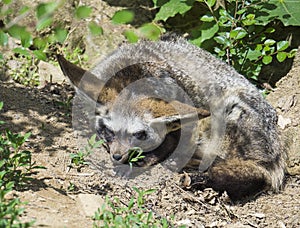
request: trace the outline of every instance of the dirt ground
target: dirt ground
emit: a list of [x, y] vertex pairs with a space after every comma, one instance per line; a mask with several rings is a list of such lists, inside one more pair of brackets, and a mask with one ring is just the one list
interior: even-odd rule
[[[30, 88], [22, 86], [10, 81], [0, 81], [0, 101], [4, 101], [4, 107], [0, 114], [0, 119], [7, 122], [2, 128], [9, 128], [14, 132], [31, 132], [32, 134], [25, 147], [33, 153], [33, 158], [38, 164], [47, 167], [35, 176], [35, 181], [26, 189], [14, 192], [14, 197], [20, 197], [22, 201], [27, 201], [26, 210], [22, 220], [26, 221], [35, 220], [34, 227], [93, 227], [92, 215], [105, 201], [105, 197], [112, 198], [116, 195], [123, 202], [128, 202], [131, 197], [137, 195], [131, 187], [136, 186], [142, 189], [156, 189], [155, 193], [147, 196], [146, 205], [156, 216], [170, 218], [174, 215], [174, 226], [184, 225], [190, 227], [300, 227], [300, 62], [300, 51], [289, 74], [283, 78], [277, 83], [277, 88], [266, 97], [278, 111], [279, 119], [279, 127], [282, 133], [282, 138], [288, 149], [288, 171], [286, 184], [283, 190], [277, 194], [265, 193], [247, 202], [231, 203], [226, 196], [220, 196], [210, 189], [194, 191], [184, 189], [178, 184], [179, 174], [171, 172], [160, 166], [134, 179], [127, 180], [117, 177], [108, 163], [107, 154], [103, 149], [98, 149], [92, 156], [94, 162], [98, 158], [99, 162], [83, 168], [79, 172], [74, 168], [70, 168], [70, 153], [76, 152], [86, 144], [87, 137], [73, 127], [77, 120], [72, 115], [74, 111], [68, 101], [74, 94], [73, 88], [66, 83], [59, 69], [55, 66], [44, 63], [40, 66], [40, 76], [49, 79], [49, 73], [54, 74], [56, 83], [52, 84], [44, 82], [40, 88]], [[90, 53], [100, 48], [103, 54], [113, 47], [107, 33], [102, 39], [109, 40], [104, 45], [104, 51], [98, 46], [90, 46]], [[70, 186], [75, 187], [71, 192]]]

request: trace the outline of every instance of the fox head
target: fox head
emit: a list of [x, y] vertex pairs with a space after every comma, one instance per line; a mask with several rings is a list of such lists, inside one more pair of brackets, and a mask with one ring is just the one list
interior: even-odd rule
[[185, 140], [191, 140], [196, 137], [192, 133], [197, 124], [194, 122], [210, 115], [208, 111], [194, 107], [184, 102], [174, 99], [177, 95], [168, 95], [174, 92], [174, 82], [167, 76], [170, 72], [165, 68], [156, 67], [151, 63], [147, 63], [131, 65], [117, 72], [111, 77], [108, 80], [105, 75], [97, 75], [81, 68], [69, 62], [60, 55], [57, 58], [64, 75], [68, 77], [74, 86], [87, 97], [97, 103], [95, 123], [95, 130], [100, 138], [105, 140], [105, 147], [110, 154], [114, 163], [121, 164], [129, 163], [130, 151], [134, 148], [141, 148], [143, 152], [143, 158], [138, 160], [133, 164], [136, 166], [150, 166], [166, 160], [177, 148], [183, 133], [183, 131], [187, 132]]

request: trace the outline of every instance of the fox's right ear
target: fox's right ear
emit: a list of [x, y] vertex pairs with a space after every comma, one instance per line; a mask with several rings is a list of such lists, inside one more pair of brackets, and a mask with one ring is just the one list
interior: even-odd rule
[[76, 87], [90, 98], [95, 101], [97, 101], [99, 95], [99, 91], [100, 91], [104, 84], [100, 79], [90, 72], [79, 67], [65, 59], [62, 55], [57, 55], [57, 59], [62, 71], [65, 76], [69, 78], [73, 85]]

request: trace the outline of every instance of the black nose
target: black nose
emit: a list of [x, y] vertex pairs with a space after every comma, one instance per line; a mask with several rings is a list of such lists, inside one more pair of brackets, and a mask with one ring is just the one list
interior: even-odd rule
[[118, 154], [113, 154], [112, 156], [115, 160], [120, 161], [122, 159], [122, 155]]

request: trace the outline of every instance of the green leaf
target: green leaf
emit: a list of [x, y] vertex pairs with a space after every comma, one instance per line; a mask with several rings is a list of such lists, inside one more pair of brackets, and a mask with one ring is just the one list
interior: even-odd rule
[[3, 3], [6, 4], [10, 4], [12, 0], [3, 0]]
[[21, 26], [17, 25], [12, 25], [8, 30], [9, 35], [17, 39], [21, 40], [21, 42], [22, 46], [27, 48], [28, 47], [30, 46], [32, 42], [32, 38], [30, 33], [27, 30], [26, 32], [26, 27]]
[[254, 14], [249, 14], [245, 17], [246, 18], [242, 20], [242, 23], [247, 26], [248, 26], [252, 25], [256, 23], [255, 16]]
[[271, 27], [268, 28], [264, 31], [267, 33], [274, 33], [275, 31], [275, 29]]
[[41, 60], [45, 61], [47, 58], [46, 54], [41, 50], [34, 50], [33, 53], [39, 60]]
[[280, 41], [276, 43], [277, 51], [281, 51], [286, 50], [289, 46], [289, 42], [287, 41]]
[[159, 27], [152, 23], [148, 23], [144, 25], [139, 28], [140, 33], [145, 37], [151, 40], [158, 40], [159, 37], [161, 33], [161, 31]]
[[63, 43], [65, 40], [68, 34], [68, 31], [66, 29], [60, 28], [56, 28], [55, 31], [55, 37], [58, 42]]
[[214, 52], [218, 54], [219, 57], [221, 57], [225, 55], [227, 53], [225, 51], [220, 49], [221, 48], [215, 47], [214, 48]]
[[292, 49], [291, 51], [287, 53], [287, 57], [290, 58], [296, 57], [295, 56], [297, 52], [297, 49]]
[[12, 26], [8, 29], [8, 31], [9, 35], [13, 37], [13, 38], [20, 39], [20, 35], [25, 29], [25, 27], [20, 26], [16, 24]]
[[240, 39], [244, 38], [247, 34], [246, 30], [240, 27], [235, 28], [234, 30], [230, 31], [230, 38], [236, 39]]
[[254, 20], [255, 18], [255, 14], [249, 14], [245, 17], [250, 20]]
[[23, 48], [15, 48], [14, 47], [13, 52], [26, 56], [28, 56], [29, 58], [30, 54], [29, 51]]
[[216, 0], [206, 0], [205, 2], [209, 7], [213, 7], [215, 4]]
[[83, 5], [84, 6], [80, 6], [76, 9], [75, 14], [75, 15], [77, 19], [81, 19], [88, 18], [90, 15], [92, 11], [91, 7]]
[[259, 58], [262, 54], [260, 50], [249, 50], [246, 57], [248, 59], [251, 61], [255, 61], [259, 59]]
[[157, 190], [155, 189], [149, 189], [147, 190], [146, 190], [142, 193], [145, 193], [143, 195], [151, 194], [155, 192]]
[[214, 17], [210, 15], [205, 15], [201, 17], [200, 20], [206, 22], [210, 22], [214, 21]]
[[126, 30], [124, 33], [124, 35], [129, 42], [132, 43], [136, 43], [138, 41], [138, 37], [135, 33], [134, 31], [130, 30]]
[[45, 17], [39, 20], [38, 21], [36, 25], [37, 32], [38, 31], [39, 31], [50, 26], [52, 24], [53, 20], [51, 17]]
[[22, 46], [26, 48], [28, 48], [32, 43], [32, 37], [30, 33], [26, 31], [23, 31], [21, 35], [20, 34], [21, 38], [20, 36]]
[[33, 45], [37, 48], [41, 50], [45, 48], [47, 44], [47, 43], [46, 39], [41, 38], [37, 37], [35, 39], [34, 37], [33, 44]]
[[124, 24], [132, 22], [134, 18], [134, 12], [133, 12], [129, 10], [119, 10], [121, 11], [117, 11], [113, 16], [111, 20], [116, 24]]
[[272, 39], [268, 39], [264, 41], [264, 44], [267, 46], [271, 46], [275, 44], [276, 42], [276, 41]]
[[246, 8], [244, 8], [242, 9], [237, 11], [236, 14], [239, 15], [240, 15], [246, 12]]
[[264, 52], [270, 51], [271, 50], [270, 46], [265, 46], [263, 49]]
[[192, 39], [192, 43], [198, 46], [202, 46], [200, 45], [206, 40], [208, 40], [215, 36], [215, 34], [219, 31], [219, 27], [217, 23], [209, 22], [211, 23], [205, 23], [200, 26], [200, 29], [201, 33], [199, 37], [193, 40]]
[[4, 103], [2, 102], [0, 102], [0, 111], [3, 107]]
[[265, 25], [269, 23], [274, 19], [278, 19], [282, 21], [285, 26], [293, 25], [296, 26], [300, 26], [300, 1], [298, 0], [269, 0], [267, 1], [262, 1], [260, 4], [261, 8], [257, 17], [258, 21], [259, 19], [260, 24]]
[[177, 14], [181, 14], [182, 15], [191, 9], [195, 0], [181, 0], [183, 1], [175, 0], [170, 0], [163, 5], [162, 5], [159, 11], [156, 15], [154, 19], [156, 21], [157, 21], [161, 20], [166, 21], [168, 18], [173, 17]]
[[26, 6], [24, 6], [20, 9], [19, 14], [23, 14], [29, 11], [30, 9], [30, 7]]
[[0, 46], [5, 46], [6, 45], [8, 41], [8, 37], [6, 33], [4, 33], [1, 29], [0, 32]]
[[214, 36], [214, 40], [218, 43], [221, 44], [225, 44], [226, 42], [226, 38], [223, 36], [217, 36], [215, 38]]
[[97, 35], [103, 35], [103, 28], [96, 23], [96, 22], [93, 21], [88, 24], [89, 31], [90, 31], [92, 35], [96, 36]]
[[285, 52], [278, 52], [276, 56], [276, 57], [279, 62], [283, 62], [286, 58], [287, 57], [287, 53]]
[[91, 147], [96, 141], [96, 134], [92, 135], [90, 138], [89, 140], [88, 138], [88, 143]]
[[272, 56], [266, 55], [268, 56], [264, 56], [262, 60], [262, 62], [266, 65], [272, 62]]
[[263, 45], [261, 44], [257, 44], [255, 50], [261, 51], [263, 49]]
[[42, 3], [38, 5], [36, 9], [36, 13], [37, 17], [39, 20], [43, 18], [48, 17], [55, 11], [59, 4], [60, 3], [54, 2], [49, 2], [47, 3]]

